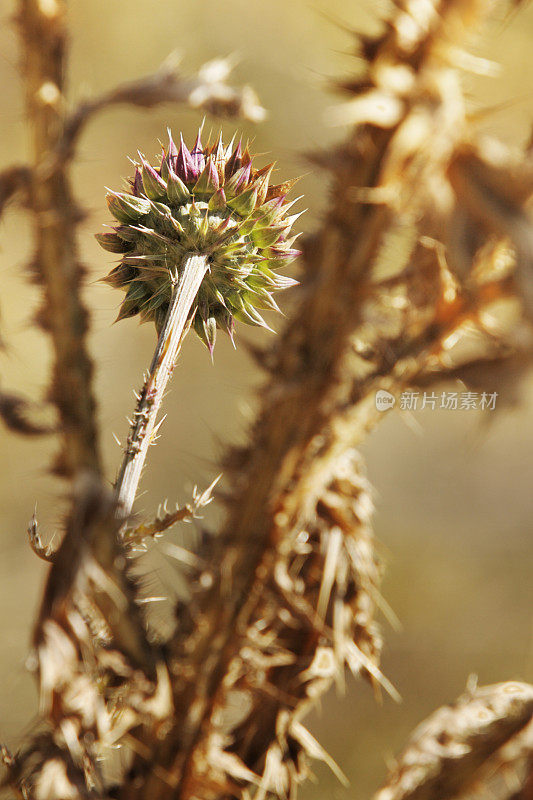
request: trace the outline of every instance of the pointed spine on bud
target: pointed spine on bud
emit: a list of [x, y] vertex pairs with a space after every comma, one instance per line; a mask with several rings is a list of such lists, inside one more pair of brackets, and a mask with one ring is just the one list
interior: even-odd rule
[[151, 206], [149, 201], [130, 195], [122, 193], [115, 193], [110, 191], [107, 196], [107, 202], [110, 211], [117, 220], [126, 224], [139, 221], [145, 215], [149, 213]]
[[213, 194], [209, 201], [208, 206], [209, 210], [214, 211], [220, 211], [224, 209], [227, 205], [227, 201], [224, 189], [220, 188]]
[[247, 217], [251, 214], [255, 207], [257, 202], [257, 190], [253, 186], [228, 201], [227, 205], [238, 213], [242, 217]]
[[225, 184], [225, 190], [228, 197], [233, 196], [242, 191], [247, 185], [250, 179], [251, 173], [251, 164], [247, 164], [247, 165], [238, 169]]
[[179, 205], [190, 201], [191, 195], [186, 185], [177, 174], [170, 170], [167, 182], [167, 191], [169, 202]]
[[219, 178], [218, 173], [214, 165], [212, 158], [208, 158], [204, 168], [192, 190], [194, 195], [212, 195], [219, 187]]
[[213, 157], [214, 163], [219, 179], [219, 185], [224, 184], [226, 163], [225, 158], [225, 150], [222, 139], [222, 133], [220, 132], [214, 149], [213, 150]]
[[179, 178], [186, 183], [190, 182], [196, 177], [194, 163], [190, 152], [184, 142], [181, 136], [180, 144], [180, 148], [177, 155], [174, 169]]
[[212, 316], [205, 317], [197, 311], [194, 321], [194, 327], [197, 334], [202, 341], [206, 346], [212, 358], [216, 340], [217, 320]]
[[159, 200], [167, 196], [167, 187], [166, 183], [153, 167], [148, 164], [141, 155], [142, 171], [142, 180], [144, 192], [149, 199], [154, 200]]
[[115, 233], [104, 233], [102, 234], [95, 234], [95, 237], [100, 245], [109, 252], [114, 253], [126, 253], [135, 249], [135, 244], [126, 241]]
[[228, 155], [225, 171], [226, 179], [227, 179], [237, 171], [241, 167], [242, 163], [242, 140], [239, 140], [238, 144], [230, 155]]
[[191, 160], [193, 165], [193, 169], [196, 176], [197, 176], [203, 171], [205, 164], [205, 159], [201, 141], [201, 128], [197, 134], [197, 138], [193, 147], [191, 151]]
[[132, 187], [132, 195], [139, 197], [143, 190], [143, 185], [141, 173], [138, 167], [136, 167], [134, 177], [131, 183]]

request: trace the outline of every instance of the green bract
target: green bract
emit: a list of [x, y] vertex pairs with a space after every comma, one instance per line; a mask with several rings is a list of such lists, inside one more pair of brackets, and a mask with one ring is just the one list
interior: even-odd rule
[[199, 133], [194, 148], [190, 152], [182, 140], [178, 151], [169, 132], [169, 145], [156, 169], [142, 157], [131, 184], [131, 193], [108, 192], [107, 198], [109, 209], [119, 224], [109, 233], [97, 234], [96, 238], [105, 250], [122, 255], [121, 261], [104, 280], [126, 292], [118, 319], [139, 314], [142, 320], [153, 320], [159, 333], [166, 316], [173, 286], [185, 255], [195, 252], [209, 257], [209, 269], [198, 292], [194, 329], [212, 351], [217, 327], [223, 327], [232, 337], [235, 318], [250, 324], [268, 327], [257, 309], [279, 309], [271, 293], [296, 284], [294, 280], [273, 271], [291, 262], [300, 252], [292, 247], [295, 237], [290, 236], [292, 224], [299, 215], [287, 216], [288, 209], [294, 204], [285, 201], [292, 182], [271, 186], [270, 179], [274, 164], [255, 171], [247, 147], [243, 152], [240, 144], [224, 148], [220, 137], [214, 146], [203, 149]]

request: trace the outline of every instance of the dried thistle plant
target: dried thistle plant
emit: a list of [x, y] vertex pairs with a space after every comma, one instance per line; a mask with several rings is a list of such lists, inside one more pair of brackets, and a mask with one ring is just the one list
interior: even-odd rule
[[[516, 153], [476, 135], [466, 112], [457, 60], [493, 4], [485, 0], [398, 0], [377, 35], [355, 37], [364, 73], [341, 84], [347, 95], [336, 116], [352, 128], [336, 151], [313, 156], [327, 171], [331, 200], [319, 229], [304, 243], [302, 284], [294, 312], [277, 343], [256, 355], [266, 374], [259, 412], [246, 446], [226, 456], [226, 519], [218, 536], [206, 533], [189, 562], [190, 599], [175, 606], [175, 630], [167, 641], [155, 641], [139, 608], [143, 598], [130, 570], [132, 554], [146, 540], [191, 515], [211, 500], [211, 487], [190, 506], [147, 523], [127, 522], [164, 386], [190, 323], [211, 350], [217, 324], [231, 330], [233, 317], [261, 325], [256, 305], [273, 305], [269, 290], [287, 285], [269, 270], [294, 256], [284, 187], [269, 187], [270, 167], [256, 172], [241, 148], [168, 146], [157, 169], [142, 159], [129, 193], [110, 194], [110, 209], [120, 224], [99, 242], [122, 257], [109, 279], [126, 292], [120, 316], [138, 314], [155, 321], [160, 340], [137, 413], [115, 496], [103, 488], [75, 236], [79, 216], [69, 184], [69, 168], [83, 124], [92, 113], [118, 101], [150, 106], [170, 97], [200, 106], [198, 91], [168, 71], [116, 89], [68, 114], [63, 99], [65, 4], [21, 0], [19, 22], [25, 48], [29, 114], [35, 124], [35, 164], [14, 167], [0, 176], [0, 199], [14, 198], [29, 186], [36, 231], [36, 269], [45, 290], [46, 312], [40, 319], [51, 332], [55, 355], [53, 392], [64, 448], [60, 471], [74, 479], [71, 507], [62, 544], [55, 554], [44, 553], [34, 524], [29, 535], [35, 550], [53, 561], [34, 636], [41, 700], [41, 726], [14, 755], [3, 749], [7, 785], [21, 797], [48, 800], [101, 797], [200, 800], [294, 798], [313, 757], [325, 760], [344, 781], [342, 770], [305, 727], [304, 716], [334, 682], [342, 688], [346, 668], [395, 695], [394, 687], [378, 668], [382, 637], [375, 621], [381, 569], [371, 530], [372, 497], [356, 447], [382, 416], [374, 401], [378, 389], [398, 394], [406, 387], [431, 386], [456, 375], [474, 383], [488, 374], [502, 382], [531, 364], [533, 342], [528, 295], [532, 227], [528, 204], [532, 192], [530, 152]], [[379, 798], [442, 798], [466, 791], [477, 771], [520, 761], [518, 798], [529, 792], [531, 686], [474, 690], [454, 708], [438, 714], [416, 739]], [[204, 108], [236, 114], [251, 108], [219, 79], [211, 95], [203, 75]], [[109, 752], [120, 745], [123, 763], [114, 771]]]
[[108, 193], [108, 207], [119, 224], [112, 233], [98, 234], [96, 238], [105, 250], [123, 254], [120, 263], [105, 279], [110, 285], [127, 291], [117, 319], [140, 315], [142, 320], [154, 320], [159, 337], [155, 353], [137, 405], [125, 455], [116, 486], [118, 502], [125, 517], [131, 512], [147, 450], [157, 431], [156, 419], [164, 392], [185, 335], [191, 325], [213, 356], [217, 328], [223, 328], [233, 338], [235, 320], [269, 328], [257, 308], [279, 309], [272, 295], [273, 291], [293, 286], [296, 281], [272, 271], [291, 262], [300, 253], [292, 247], [296, 237], [290, 237], [292, 225], [299, 215], [286, 216], [292, 204], [285, 201], [290, 184], [271, 185], [270, 178], [274, 164], [255, 170], [247, 147], [243, 152], [241, 143], [224, 147], [220, 134], [214, 146], [202, 148], [200, 131], [191, 152], [182, 140], [178, 151], [169, 131], [169, 143], [157, 170], [142, 158], [131, 184], [131, 193]]

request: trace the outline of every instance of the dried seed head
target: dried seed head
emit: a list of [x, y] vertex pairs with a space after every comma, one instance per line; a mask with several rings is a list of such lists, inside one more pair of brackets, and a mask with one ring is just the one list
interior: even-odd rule
[[298, 215], [287, 216], [291, 204], [284, 201], [291, 184], [271, 185], [270, 178], [274, 164], [255, 171], [247, 148], [243, 151], [241, 145], [224, 147], [220, 136], [213, 146], [202, 147], [200, 132], [191, 151], [182, 140], [178, 151], [169, 130], [169, 143], [158, 167], [151, 166], [141, 155], [132, 180], [130, 193], [109, 192], [107, 196], [109, 209], [119, 224], [109, 233], [97, 234], [96, 239], [105, 250], [122, 255], [120, 262], [105, 279], [106, 283], [126, 291], [118, 319], [140, 314], [142, 320], [153, 320], [159, 332], [165, 318], [175, 280], [186, 253], [198, 253], [209, 256], [210, 267], [198, 293], [194, 329], [212, 352], [217, 327], [225, 329], [232, 337], [235, 318], [252, 325], [268, 327], [257, 309], [278, 309], [271, 293], [295, 284], [294, 280], [277, 274], [274, 270], [291, 262], [300, 252], [292, 247], [291, 227]]

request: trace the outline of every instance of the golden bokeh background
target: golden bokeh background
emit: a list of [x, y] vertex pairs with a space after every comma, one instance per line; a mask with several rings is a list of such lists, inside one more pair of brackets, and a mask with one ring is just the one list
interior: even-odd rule
[[[400, 619], [403, 629], [394, 631], [384, 619], [383, 669], [404, 697], [399, 707], [386, 697], [380, 706], [365, 683], [349, 681], [347, 697], [330, 695], [310, 721], [311, 728], [349, 776], [352, 786], [343, 789], [320, 765], [315, 769], [321, 782], [304, 786], [302, 800], [368, 798], [384, 777], [388, 763], [414, 725], [437, 706], [458, 696], [472, 672], [484, 683], [510, 679], [533, 680], [532, 570], [533, 466], [533, 379], [526, 379], [521, 389], [522, 406], [499, 413], [426, 410], [408, 418], [394, 411], [363, 446], [369, 474], [376, 491], [375, 529], [388, 566], [382, 592]], [[309, 211], [302, 220], [304, 230], [318, 225], [329, 195], [327, 177], [305, 162], [304, 153], [333, 146], [345, 133], [328, 125], [328, 109], [338, 100], [327, 88], [334, 76], [347, 76], [355, 66], [350, 35], [338, 22], [367, 29], [374, 24], [371, 0], [157, 0], [73, 0], [70, 5], [71, 49], [69, 91], [72, 102], [153, 70], [173, 49], [183, 53], [183, 69], [189, 73], [209, 59], [235, 53], [240, 58], [232, 81], [252, 84], [270, 115], [259, 127], [226, 121], [221, 126], [228, 139], [236, 129], [253, 138], [255, 151], [274, 155], [284, 178], [306, 173], [300, 184]], [[154, 330], [131, 319], [112, 327], [121, 297], [97, 281], [110, 267], [110, 256], [99, 248], [91, 235], [108, 221], [103, 187], [120, 188], [137, 149], [154, 156], [167, 125], [191, 138], [200, 121], [200, 114], [169, 105], [150, 111], [115, 107], [90, 122], [81, 142], [74, 172], [75, 192], [89, 213], [80, 230], [81, 254], [89, 276], [86, 297], [92, 316], [90, 347], [96, 366], [96, 387], [107, 475], [112, 482], [121, 455], [111, 433], [124, 439], [134, 395], [154, 345]], [[50, 538], [61, 523], [63, 486], [45, 474], [56, 443], [18, 438], [0, 428], [0, 738], [15, 747], [34, 720], [37, 694], [24, 666], [34, 616], [47, 570], [27, 546], [26, 527], [36, 504], [44, 538]], [[218, 472], [217, 462], [226, 443], [242, 440], [256, 403], [254, 391], [261, 379], [242, 346], [235, 352], [224, 339], [218, 343], [214, 367], [202, 345], [190, 337], [184, 348], [169, 396], [160, 444], [151, 453], [137, 509], [151, 515], [164, 498], [185, 503], [194, 484], [207, 485]], [[0, 222], [0, 327], [8, 349], [0, 354], [1, 387], [37, 398], [43, 395], [51, 363], [48, 341], [30, 322], [38, 304], [38, 290], [28, 284], [25, 267], [32, 253], [31, 228], [24, 214], [11, 208]], [[533, 113], [531, 86], [533, 7], [509, 16], [501, 14], [481, 33], [474, 52], [501, 65], [498, 77], [466, 77], [471, 107], [482, 130], [519, 145], [528, 137]], [[16, 30], [11, 21], [16, 5], [10, 0], [3, 5], [0, 35], [0, 167], [27, 158], [29, 137], [25, 124]], [[155, 554], [152, 569], [163, 571], [162, 555]], [[502, 410], [506, 399], [504, 389], [497, 403]], [[252, 335], [240, 327], [240, 342]]]

